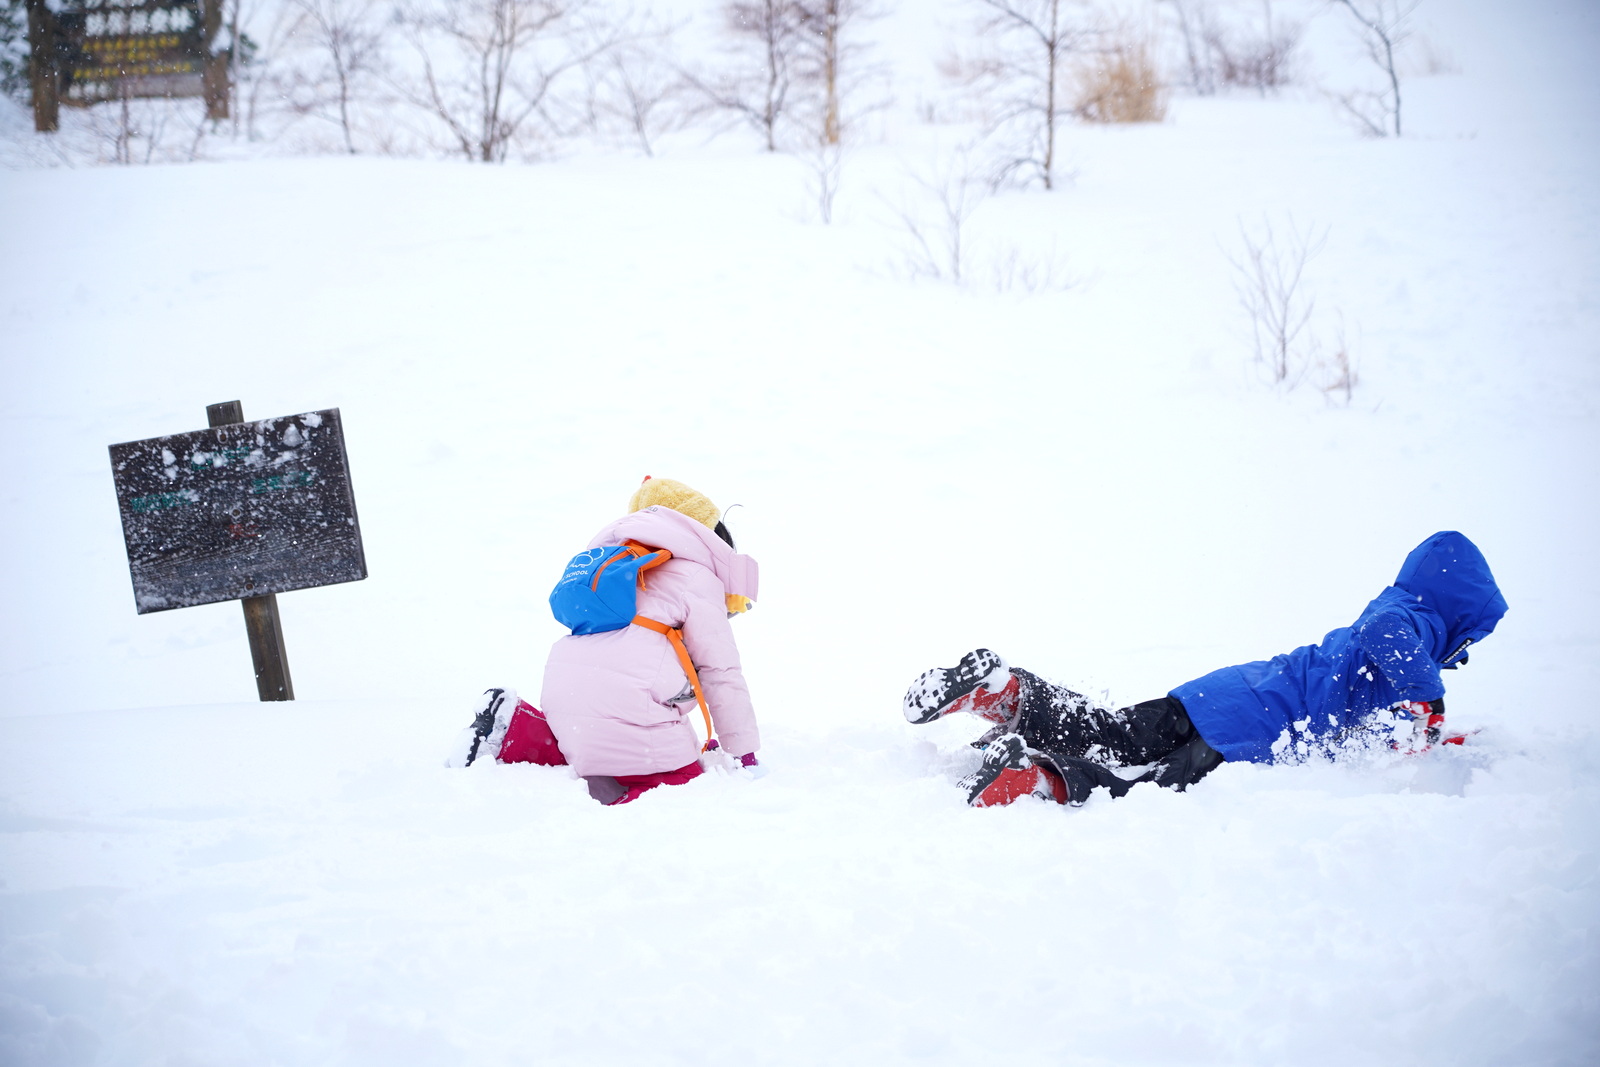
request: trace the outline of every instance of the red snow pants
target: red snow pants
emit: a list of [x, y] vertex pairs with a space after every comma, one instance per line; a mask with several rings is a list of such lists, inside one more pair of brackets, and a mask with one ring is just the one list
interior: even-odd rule
[[569, 763], [561, 751], [543, 713], [525, 701], [519, 700], [505, 734], [498, 756], [499, 761], [505, 763], [526, 762], [550, 766], [560, 766]]
[[[568, 761], [562, 753], [543, 713], [525, 701], [518, 700], [497, 758], [504, 763], [526, 762], [550, 766], [567, 765]], [[697, 761], [674, 770], [635, 775], [591, 776], [588, 780], [591, 794], [610, 806], [629, 803], [648, 791], [661, 785], [681, 785], [699, 776], [704, 770]]]

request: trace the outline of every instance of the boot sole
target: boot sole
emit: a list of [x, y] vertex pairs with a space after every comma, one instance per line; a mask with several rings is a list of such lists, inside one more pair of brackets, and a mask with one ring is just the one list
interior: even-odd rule
[[988, 649], [978, 649], [967, 654], [952, 668], [937, 668], [927, 671], [916, 679], [906, 693], [903, 703], [904, 716], [911, 724], [924, 724], [940, 717], [948, 705], [973, 691], [988, 678], [1006, 667], [1003, 658]]

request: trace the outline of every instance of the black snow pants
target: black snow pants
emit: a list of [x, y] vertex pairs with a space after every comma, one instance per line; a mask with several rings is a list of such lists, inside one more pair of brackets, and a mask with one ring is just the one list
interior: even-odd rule
[[[1082, 802], [1095, 787], [1106, 788], [1115, 798], [1124, 795], [1135, 783], [1148, 782], [1181, 791], [1221, 765], [1223, 757], [1199, 736], [1180, 701], [1170, 695], [1117, 710], [1100, 707], [1084, 696], [1042, 680], [1028, 671], [1012, 668], [1019, 682], [1019, 715], [1016, 729], [1030, 749], [1040, 753], [1040, 762], [1054, 769], [1066, 782], [1073, 802]], [[1112, 768], [1145, 767], [1137, 776], [1123, 777]]]

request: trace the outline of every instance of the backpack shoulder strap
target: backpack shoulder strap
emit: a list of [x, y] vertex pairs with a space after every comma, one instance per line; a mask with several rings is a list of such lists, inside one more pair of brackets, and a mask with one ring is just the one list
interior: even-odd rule
[[664, 563], [673, 556], [667, 549], [653, 549], [633, 540], [626, 540], [620, 546], [622, 550], [614, 554], [596, 569], [590, 583], [590, 590], [596, 590], [606, 569], [613, 563], [624, 558], [643, 558], [638, 567], [636, 573], [639, 589], [646, 588], [643, 572]]
[[640, 565], [638, 571], [638, 582], [640, 590], [646, 588], [644, 576], [644, 572], [665, 563], [673, 557], [671, 552], [663, 548], [653, 548], [635, 540], [630, 539], [623, 542], [624, 548], [635, 556], [647, 557]]
[[706, 730], [707, 742], [702, 751], [708, 749], [713, 733], [712, 722], [698, 675], [683, 641], [681, 631], [656, 620], [637, 614], [633, 619], [632, 623], [661, 634], [666, 637], [672, 645], [682, 668], [693, 688], [698, 706], [702, 714]]

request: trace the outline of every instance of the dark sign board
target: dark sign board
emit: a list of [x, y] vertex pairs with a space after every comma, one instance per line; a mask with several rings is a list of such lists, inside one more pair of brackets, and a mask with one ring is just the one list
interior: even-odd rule
[[204, 91], [204, 73], [210, 57], [200, 0], [82, 0], [63, 9], [57, 16], [65, 58], [62, 103], [84, 104], [127, 97], [170, 97], [201, 96]]
[[367, 575], [338, 408], [259, 421], [233, 423], [204, 430], [110, 446], [110, 455], [138, 613], [146, 613], [364, 579]]

